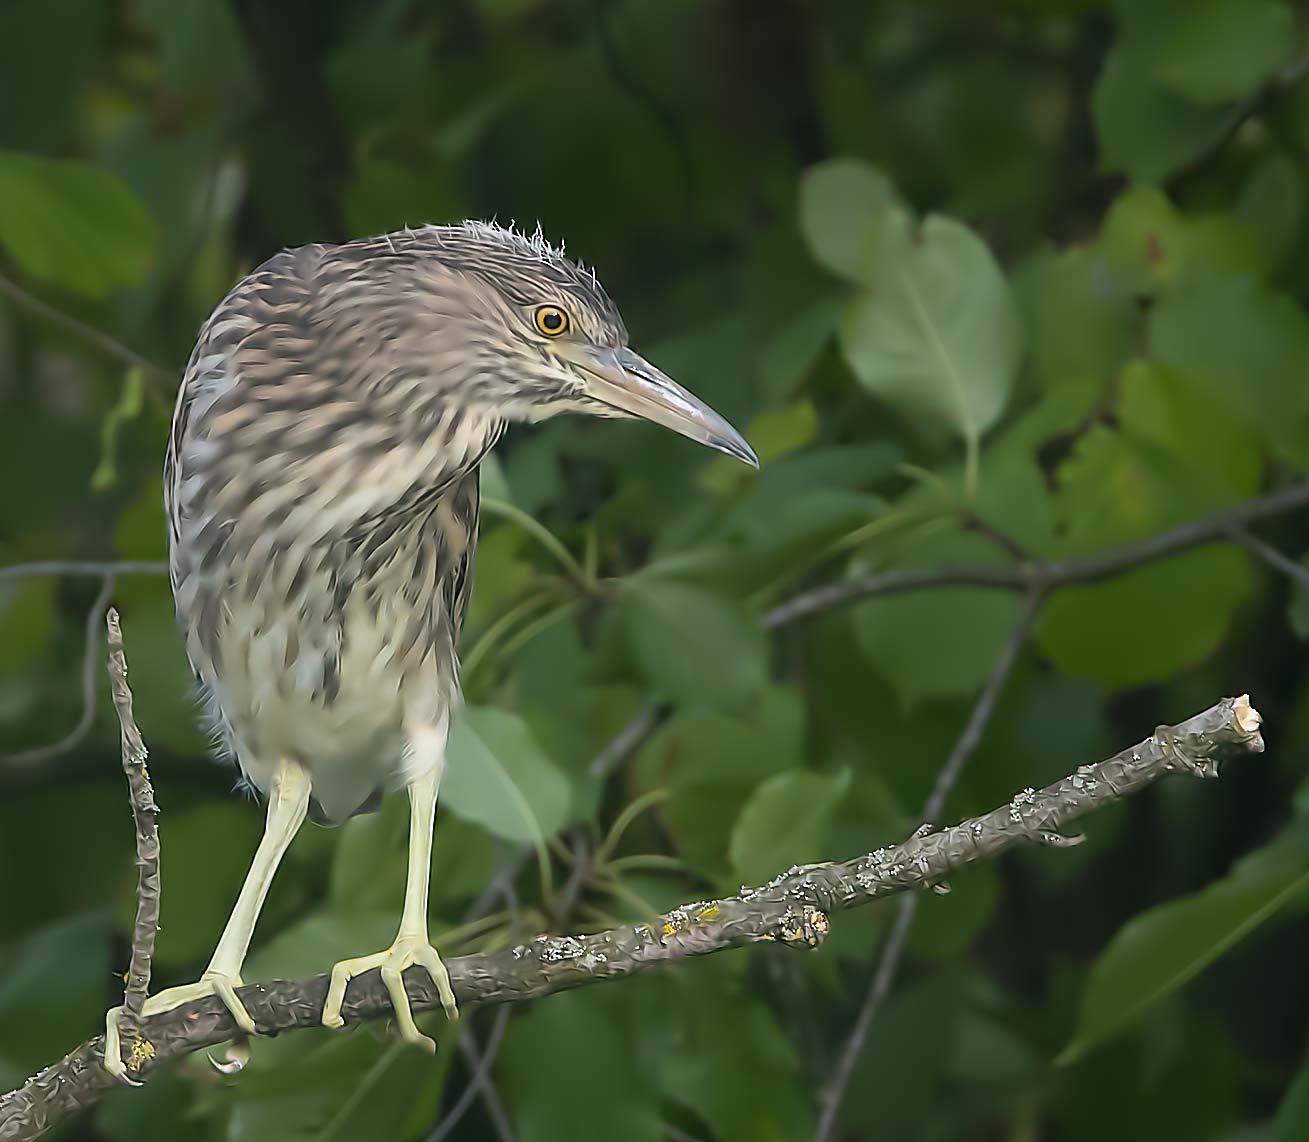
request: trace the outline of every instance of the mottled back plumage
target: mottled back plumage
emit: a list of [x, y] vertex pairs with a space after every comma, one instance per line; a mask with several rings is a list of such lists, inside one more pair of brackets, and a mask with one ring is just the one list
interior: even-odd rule
[[477, 223], [415, 230], [336, 246], [318, 245], [283, 251], [238, 283], [206, 323], [188, 365], [177, 403], [164, 474], [172, 579], [180, 623], [218, 735], [250, 781], [262, 790], [277, 759], [291, 756], [311, 770], [317, 810], [328, 821], [350, 816], [381, 790], [408, 784], [404, 727], [444, 722], [457, 696], [456, 643], [470, 594], [478, 517], [478, 462], [511, 419], [537, 419], [559, 401], [558, 381], [528, 344], [508, 354], [503, 325], [523, 318], [514, 310], [566, 298], [575, 319], [598, 344], [622, 344], [622, 319], [594, 277], [537, 238]]

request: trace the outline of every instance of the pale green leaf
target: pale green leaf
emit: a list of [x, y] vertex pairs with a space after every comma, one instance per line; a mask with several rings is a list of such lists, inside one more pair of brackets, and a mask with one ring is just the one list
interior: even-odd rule
[[910, 253], [879, 274], [878, 289], [854, 297], [841, 319], [841, 345], [855, 375], [869, 390], [907, 415], [946, 428], [975, 449], [982, 434], [999, 418], [1009, 398], [1023, 350], [1023, 333], [1017, 305], [1005, 277], [988, 248], [969, 228], [954, 220], [936, 215], [927, 218]]
[[566, 821], [572, 797], [566, 777], [544, 753], [520, 718], [506, 711], [489, 707], [465, 707], [455, 719], [450, 734], [447, 766], [440, 789], [440, 804], [463, 818], [478, 823], [500, 837], [518, 843], [540, 843], [558, 830]]
[[837, 275], [856, 282], [867, 283], [876, 275], [879, 261], [888, 256], [888, 243], [895, 240], [887, 226], [888, 214], [900, 207], [893, 183], [883, 172], [859, 159], [836, 158], [812, 167], [804, 174], [800, 184], [800, 226], [814, 259]]

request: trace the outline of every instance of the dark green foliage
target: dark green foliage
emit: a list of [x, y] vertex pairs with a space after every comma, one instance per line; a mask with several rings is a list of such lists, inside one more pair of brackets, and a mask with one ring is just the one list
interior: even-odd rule
[[[812, 860], [863, 852], [908, 834], [1019, 611], [1015, 595], [974, 586], [877, 598], [765, 635], [758, 619], [797, 590], [876, 571], [1094, 555], [1309, 477], [1309, 291], [1304, 220], [1309, 133], [1305, 10], [1282, 0], [994, 0], [958, 5], [858, 0], [466, 0], [462, 3], [9, 1], [0, 7], [0, 275], [23, 291], [0, 290], [0, 562], [163, 556], [159, 472], [176, 377], [201, 322], [232, 282], [280, 247], [474, 215], [535, 225], [599, 270], [642, 352], [743, 427], [765, 463], [757, 475], [646, 425], [560, 421], [512, 432], [482, 473], [487, 509], [464, 651], [467, 697], [436, 840], [431, 923], [444, 952], [632, 919]], [[922, 901], [899, 979], [856, 1064], [837, 1133], [858, 1140], [1174, 1138], [1282, 1142], [1308, 1137], [1309, 877], [1309, 588], [1226, 541], [1050, 596], [985, 737], [945, 809], [951, 820], [980, 811], [1245, 690], [1267, 717], [1268, 752], [1211, 784], [1173, 780], [1089, 822], [1085, 847], [1017, 853]], [[897, 905], [840, 915], [823, 950], [738, 952], [515, 1009], [491, 1075], [519, 1139], [806, 1139]], [[55, 758], [0, 765], [0, 1088], [96, 1033], [125, 965], [134, 876], [130, 821], [97, 651], [98, 711], [89, 735]], [[470, 1064], [439, 1017], [423, 1018], [444, 1045], [436, 1062], [369, 1029], [256, 1042], [244, 1074], [218, 1079], [203, 1058], [110, 1097], [65, 1137], [335, 1140], [425, 1138], [469, 1085]], [[190, 980], [204, 964], [252, 852], [261, 817], [207, 754], [162, 576], [117, 581], [131, 675], [162, 813], [163, 903], [155, 986]], [[375, 816], [299, 836], [270, 895], [246, 979], [312, 973], [390, 940], [404, 884], [404, 799]], [[55, 741], [78, 721], [84, 628], [95, 577], [0, 579], [0, 738], [7, 753]], [[590, 765], [628, 720], [658, 698], [677, 707], [640, 750], [602, 779]], [[1305, 512], [1256, 524], [1258, 536], [1309, 568]], [[164, 367], [141, 368], [33, 309], [33, 297]], [[536, 855], [477, 918], [469, 908], [523, 845]], [[495, 1137], [479, 1099], [450, 1137]], [[494, 1014], [477, 1013], [470, 1027], [484, 1046]]]

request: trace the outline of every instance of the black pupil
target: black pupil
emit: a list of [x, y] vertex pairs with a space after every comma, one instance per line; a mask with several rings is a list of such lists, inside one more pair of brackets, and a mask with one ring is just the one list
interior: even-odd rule
[[563, 317], [558, 311], [547, 311], [542, 317], [542, 326], [549, 331], [557, 331], [563, 326]]

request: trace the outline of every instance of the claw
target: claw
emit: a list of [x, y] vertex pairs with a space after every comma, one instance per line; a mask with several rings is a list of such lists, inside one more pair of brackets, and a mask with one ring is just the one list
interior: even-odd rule
[[380, 969], [380, 975], [391, 999], [398, 1028], [402, 1038], [435, 1054], [436, 1042], [420, 1032], [415, 1023], [403, 979], [404, 970], [411, 965], [422, 966], [427, 970], [436, 986], [447, 1018], [458, 1018], [457, 1006], [447, 971], [436, 950], [424, 937], [400, 936], [390, 948], [374, 954], [338, 962], [332, 969], [330, 984], [320, 1021], [325, 1027], [339, 1028], [345, 1025], [341, 1012], [349, 979], [375, 968]]
[[[219, 971], [207, 971], [194, 983], [167, 989], [147, 999], [142, 1010], [143, 1018], [163, 1013], [194, 1000], [216, 995], [221, 999], [236, 1023], [247, 1034], [256, 1034], [255, 1023], [235, 991], [243, 983], [238, 976]], [[129, 1067], [121, 1057], [121, 1040], [118, 1024], [122, 1010], [121, 1006], [111, 1009], [106, 1015], [104, 1067], [113, 1077], [126, 1081]]]

